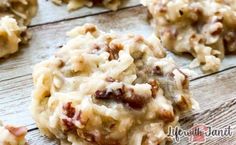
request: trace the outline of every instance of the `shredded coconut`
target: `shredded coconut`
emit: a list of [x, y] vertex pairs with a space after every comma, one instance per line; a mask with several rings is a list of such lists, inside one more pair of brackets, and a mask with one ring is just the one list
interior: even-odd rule
[[179, 114], [192, 108], [194, 102], [189, 91], [189, 81], [187, 76], [181, 70], [177, 69], [174, 61], [170, 58], [165, 56], [165, 52], [160, 44], [158, 39], [154, 36], [150, 39], [145, 39], [141, 36], [135, 35], [120, 35], [113, 33], [106, 33], [99, 31], [95, 25], [87, 24], [83, 26], [75, 28], [67, 34], [72, 38], [52, 58], [35, 65], [33, 75], [34, 88], [31, 108], [34, 120], [42, 133], [50, 137], [55, 137], [59, 139], [63, 142], [68, 142], [71, 144], [76, 144], [125, 145], [141, 145], [165, 143], [168, 139], [167, 134], [167, 128], [172, 125], [174, 126], [178, 123]]
[[0, 3], [0, 58], [16, 52], [18, 48], [19, 43], [25, 43], [30, 39], [30, 35], [26, 32], [26, 27], [30, 22], [32, 18], [35, 14], [37, 9], [37, 0], [1, 0]]
[[209, 71], [213, 72], [218, 71], [220, 67], [221, 61], [226, 53], [231, 53], [236, 51], [236, 43], [235, 39], [236, 35], [236, 13], [235, 0], [170, 0], [142, 0], [142, 3], [147, 6], [152, 17], [152, 24], [154, 28], [155, 26], [157, 36], [161, 38], [164, 46], [168, 49], [176, 53], [188, 53], [192, 54], [195, 58], [191, 66], [192, 67], [202, 66], [203, 71]]

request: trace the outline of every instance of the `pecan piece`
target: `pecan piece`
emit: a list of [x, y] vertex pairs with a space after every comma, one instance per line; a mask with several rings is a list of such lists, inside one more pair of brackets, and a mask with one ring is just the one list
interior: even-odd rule
[[147, 102], [148, 102], [150, 97], [148, 97], [136, 94], [135, 93], [133, 89], [128, 89], [129, 93], [127, 93], [131, 95], [126, 95], [123, 99], [122, 101], [125, 103], [129, 104], [127, 105], [134, 109], [142, 109]]
[[107, 90], [99, 90], [95, 92], [95, 98], [99, 100], [113, 100], [119, 102], [123, 102], [121, 103], [126, 104], [130, 107], [134, 109], [142, 109], [147, 102], [148, 102], [151, 97], [147, 96], [143, 96], [138, 94], [135, 94], [134, 90], [131, 88], [126, 88], [123, 86], [124, 87], [114, 90], [111, 89]]
[[158, 113], [158, 114], [160, 118], [161, 119], [165, 121], [166, 122], [173, 122], [175, 120], [175, 116], [173, 111], [169, 111], [164, 109], [160, 109]]
[[98, 99], [106, 100], [111, 99], [120, 100], [125, 94], [124, 89], [120, 88], [121, 89], [113, 90], [103, 90], [101, 91], [99, 90], [95, 92], [95, 98]]
[[64, 105], [63, 106], [63, 110], [64, 110], [67, 117], [72, 118], [75, 114], [75, 109], [72, 105], [72, 102], [69, 102]]
[[176, 105], [178, 108], [178, 109], [182, 111], [182, 110], [186, 110], [190, 108], [192, 104], [190, 99], [187, 97], [182, 95], [179, 97], [181, 97], [180, 101], [177, 102]]
[[153, 69], [153, 74], [161, 76], [163, 75], [163, 73], [160, 67], [159, 66], [155, 66]]
[[151, 90], [153, 99], [154, 98], [155, 98], [157, 94], [157, 92], [159, 88], [159, 86], [156, 80], [150, 80], [149, 83], [152, 87]]
[[107, 52], [110, 54], [109, 59], [109, 60], [118, 59], [119, 57], [119, 51], [123, 49], [124, 46], [120, 43], [112, 41], [109, 45], [108, 48]]
[[25, 127], [16, 127], [8, 125], [4, 127], [13, 135], [17, 137], [24, 137], [25, 136], [27, 132], [27, 128]]
[[182, 82], [183, 89], [189, 89], [189, 80], [187, 75], [179, 69], [178, 70], [185, 78]]
[[68, 129], [66, 130], [71, 130], [75, 128], [75, 126], [71, 118], [63, 118], [62, 121], [66, 127]]
[[95, 26], [91, 24], [87, 24], [86, 26], [85, 24], [85, 33], [89, 33], [87, 32], [93, 33], [97, 31], [97, 30], [96, 26]]

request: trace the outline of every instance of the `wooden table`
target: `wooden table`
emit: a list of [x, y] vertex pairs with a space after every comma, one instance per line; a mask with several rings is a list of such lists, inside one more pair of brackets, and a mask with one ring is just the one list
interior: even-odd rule
[[[83, 8], [77, 11], [70, 13], [68, 13], [65, 6], [60, 7], [53, 5], [50, 1], [44, 0], [39, 0], [39, 12], [31, 24], [30, 29], [33, 33], [33, 37], [28, 46], [24, 46], [18, 53], [11, 55], [8, 59], [0, 60], [0, 118], [5, 122], [15, 124], [19, 124], [27, 126], [29, 130], [27, 137], [29, 144], [36, 145], [48, 144], [50, 145], [59, 143], [41, 136], [30, 114], [29, 107], [31, 99], [32, 83], [32, 66], [41, 61], [48, 58], [62, 45], [67, 41], [66, 32], [76, 26], [85, 24], [86, 23], [94, 23], [101, 29], [107, 32], [111, 30], [116, 31], [119, 33], [130, 33], [141, 34], [147, 37], [152, 34], [152, 30], [147, 21], [147, 10], [139, 4], [139, 0], [129, 0], [122, 6], [120, 10], [116, 12], [112, 12], [104, 8], [100, 8], [96, 7], [92, 8]], [[195, 99], [199, 102], [201, 109], [193, 111], [192, 113], [187, 113], [182, 116], [180, 121], [182, 128], [189, 128], [194, 124], [199, 124], [203, 123], [214, 127], [215, 128], [222, 128], [231, 125], [234, 135], [230, 138], [209, 138], [206, 144], [236, 144], [236, 55], [228, 55], [224, 60], [220, 71], [213, 74], [204, 74], [198, 69], [194, 70], [199, 74], [192, 78], [191, 79], [191, 90]], [[174, 58], [179, 66], [186, 69], [192, 60], [186, 57], [179, 57], [170, 53]], [[182, 144], [186, 144], [186, 141], [182, 140]]]

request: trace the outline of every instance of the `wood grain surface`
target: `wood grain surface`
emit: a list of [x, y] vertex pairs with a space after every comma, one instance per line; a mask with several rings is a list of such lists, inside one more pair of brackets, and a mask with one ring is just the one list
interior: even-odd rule
[[[77, 11], [71, 12], [67, 12], [65, 5], [60, 7], [54, 5], [49, 1], [43, 0], [39, 0], [39, 11], [32, 24], [30, 27], [33, 37], [28, 46], [22, 46], [19, 52], [6, 59], [0, 59], [0, 118], [5, 122], [13, 124], [21, 124], [27, 126], [30, 131], [27, 136], [30, 145], [39, 145], [43, 144], [48, 145], [58, 144], [58, 142], [48, 139], [45, 137], [41, 136], [35, 124], [30, 115], [29, 106], [31, 100], [32, 82], [32, 68], [35, 64], [52, 56], [57, 49], [64, 44], [65, 44], [68, 38], [65, 33], [76, 26], [82, 25], [86, 23], [94, 23], [102, 30], [108, 32], [112, 30], [118, 33], [130, 33], [139, 34], [147, 37], [152, 34], [152, 30], [147, 21], [147, 10], [139, 4], [138, 0], [130, 0], [124, 3], [119, 11], [113, 12], [104, 8], [95, 7], [93, 8], [83, 8]], [[199, 68], [194, 69], [197, 74], [191, 78], [191, 82], [190, 84], [193, 97], [199, 102], [201, 109], [186, 113], [181, 118], [180, 123], [183, 128], [189, 128], [194, 124], [204, 124], [213, 126], [217, 128], [221, 128], [230, 125], [234, 134], [232, 138], [209, 138], [205, 144], [228, 144], [236, 144], [236, 59], [236, 55], [228, 55], [223, 62], [220, 71], [213, 74], [203, 74]], [[187, 68], [192, 58], [190, 57], [181, 57], [170, 53], [167, 55], [174, 57], [178, 66], [182, 68]], [[188, 144], [187, 139], [181, 141], [181, 144]]]

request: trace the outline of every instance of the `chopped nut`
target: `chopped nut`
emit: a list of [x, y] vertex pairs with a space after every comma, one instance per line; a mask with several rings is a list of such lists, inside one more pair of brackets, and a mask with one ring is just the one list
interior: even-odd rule
[[182, 10], [179, 10], [179, 14], [182, 16], [184, 14]]
[[131, 95], [129, 96], [125, 96], [123, 100], [122, 100], [123, 102], [128, 104], [131, 108], [136, 109], [142, 109], [147, 102], [149, 101], [150, 97], [148, 96], [144, 96], [136, 94], [135, 93], [133, 89], [128, 89], [128, 92], [130, 93], [126, 93]]
[[109, 55], [109, 60], [118, 59], [119, 55], [118, 57], [119, 51], [123, 49], [123, 45], [119, 43], [115, 42], [111, 42], [109, 45], [107, 52], [109, 52], [110, 56]]
[[75, 114], [75, 108], [72, 106], [72, 102], [70, 102], [66, 103], [63, 107], [63, 111], [64, 110], [67, 117], [72, 118]]
[[159, 88], [159, 86], [156, 80], [150, 80], [149, 83], [152, 87], [152, 91], [151, 89], [152, 93], [152, 97], [155, 98], [158, 90]]
[[161, 75], [159, 76], [163, 75], [163, 73], [160, 67], [159, 66], [155, 66], [153, 69], [153, 74], [157, 75]]
[[98, 50], [100, 50], [101, 49], [99, 45], [97, 44], [93, 44], [93, 49]]
[[183, 89], [189, 89], [189, 81], [188, 76], [179, 69], [176, 69], [185, 77], [183, 81], [182, 80], [182, 85]]
[[65, 125], [67, 130], [71, 130], [75, 128], [75, 127], [74, 123], [73, 123], [71, 118], [63, 118], [62, 120], [64, 124]]
[[111, 99], [116, 101], [121, 102], [128, 105], [129, 106], [134, 109], [142, 109], [147, 102], [149, 101], [150, 97], [146, 96], [144, 96], [136, 94], [135, 93], [133, 89], [122, 87], [124, 88], [122, 88], [115, 90], [103, 90], [101, 91], [99, 90], [95, 92], [95, 98], [101, 100], [109, 100]]
[[167, 122], [173, 122], [175, 120], [175, 116], [173, 111], [168, 111], [164, 109], [160, 109], [162, 110], [159, 110], [158, 114], [161, 119]]
[[64, 66], [65, 64], [63, 60], [59, 59], [58, 62], [58, 67], [60, 68]]
[[21, 137], [25, 136], [27, 132], [27, 128], [25, 127], [16, 127], [8, 125], [4, 127], [12, 134], [17, 137]]
[[223, 30], [223, 26], [222, 23], [218, 23], [220, 22], [216, 23], [215, 24], [211, 26], [211, 35], [217, 35], [221, 34], [222, 30]]
[[181, 97], [180, 102], [179, 100], [176, 104], [178, 108], [178, 109], [182, 111], [183, 110], [188, 110], [190, 108], [191, 104], [191, 100], [189, 98], [182, 95], [179, 97]]
[[88, 24], [86, 25], [85, 26], [85, 33], [89, 33], [87, 32], [93, 33], [97, 31], [97, 28], [94, 26], [96, 25]]

